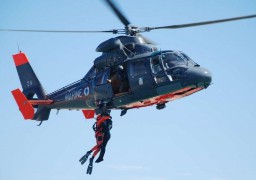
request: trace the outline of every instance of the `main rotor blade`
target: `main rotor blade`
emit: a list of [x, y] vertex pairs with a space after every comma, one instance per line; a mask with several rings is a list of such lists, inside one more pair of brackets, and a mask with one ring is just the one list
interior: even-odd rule
[[79, 31], [73, 30], [75, 31], [71, 30], [34, 30], [30, 29], [32, 30], [26, 29], [0, 29], [0, 31], [11, 32], [29, 32], [44, 33], [116, 33], [116, 30], [99, 31]]
[[171, 29], [186, 28], [188, 27], [199, 26], [213, 24], [226, 22], [231, 21], [241, 20], [243, 19], [254, 18], [256, 17], [256, 13], [255, 15], [242, 16], [238, 17], [223, 19], [210, 21], [200, 22], [184, 24], [176, 25], [165, 26], [155, 27], [150, 27], [146, 28], [148, 31], [158, 29]]
[[106, 4], [110, 7], [119, 19], [125, 26], [126, 28], [130, 23], [128, 19], [127, 19], [121, 11], [121, 10], [117, 8], [116, 4], [111, 1], [113, 0], [105, 0]]

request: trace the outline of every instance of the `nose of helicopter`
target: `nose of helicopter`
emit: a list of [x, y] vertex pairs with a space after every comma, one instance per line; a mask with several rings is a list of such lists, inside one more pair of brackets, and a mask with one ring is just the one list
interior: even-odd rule
[[206, 69], [201, 67], [194, 67], [189, 69], [188, 68], [187, 74], [189, 79], [191, 83], [196, 84], [198, 86], [204, 86], [206, 88], [210, 85], [212, 80], [212, 76], [209, 70]]

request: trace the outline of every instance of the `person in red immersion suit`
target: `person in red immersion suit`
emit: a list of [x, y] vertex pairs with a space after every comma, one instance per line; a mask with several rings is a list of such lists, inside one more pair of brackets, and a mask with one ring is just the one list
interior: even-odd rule
[[96, 119], [97, 120], [94, 125], [93, 128], [95, 132], [96, 143], [97, 143], [91, 150], [87, 151], [87, 153], [78, 161], [80, 161], [82, 165], [86, 162], [91, 153], [93, 152], [93, 154], [91, 158], [90, 159], [89, 165], [87, 170], [87, 174], [91, 174], [92, 172], [93, 165], [93, 161], [96, 156], [99, 152], [100, 150], [100, 154], [98, 158], [95, 162], [98, 163], [102, 161], [105, 153], [105, 149], [108, 141], [109, 141], [110, 137], [110, 131], [112, 127], [112, 117], [107, 114], [102, 114], [104, 115], [98, 115]]

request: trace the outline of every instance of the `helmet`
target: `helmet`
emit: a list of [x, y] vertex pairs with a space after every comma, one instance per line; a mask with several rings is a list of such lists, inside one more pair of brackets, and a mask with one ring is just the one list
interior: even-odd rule
[[118, 65], [118, 69], [121, 70], [123, 70], [124, 69], [122, 65]]

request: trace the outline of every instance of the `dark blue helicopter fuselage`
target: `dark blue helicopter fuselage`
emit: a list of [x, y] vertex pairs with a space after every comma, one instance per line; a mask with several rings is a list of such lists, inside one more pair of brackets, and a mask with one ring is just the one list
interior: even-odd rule
[[[183, 53], [178, 51], [159, 51], [151, 45], [140, 43], [137, 37], [133, 37], [121, 36], [116, 39], [121, 40], [122, 45], [119, 44], [120, 42], [113, 38], [102, 43], [97, 49], [98, 51], [103, 49], [105, 51], [100, 57], [95, 60], [94, 65], [83, 79], [76, 82], [57, 91], [47, 95], [47, 98], [54, 100], [54, 104], [50, 105], [50, 108], [61, 109], [97, 109], [100, 103], [106, 103], [108, 109], [126, 109], [143, 107], [156, 104], [160, 105], [178, 98], [186, 96], [205, 88], [209, 86], [211, 82], [211, 75], [209, 71], [201, 67]], [[124, 78], [118, 81], [119, 66], [123, 67], [122, 71]], [[121, 83], [125, 83], [125, 88], [120, 90]], [[118, 49], [118, 51], [113, 51], [113, 49]], [[123, 43], [123, 39], [127, 42]], [[109, 42], [113, 45], [108, 44]]]

